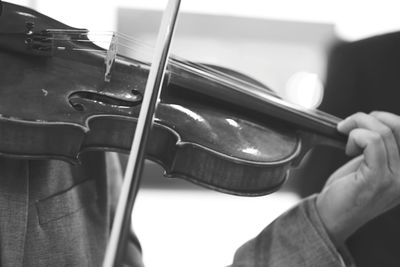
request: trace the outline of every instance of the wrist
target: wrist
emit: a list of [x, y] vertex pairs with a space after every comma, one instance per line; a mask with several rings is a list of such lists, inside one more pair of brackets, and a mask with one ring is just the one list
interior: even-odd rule
[[326, 231], [329, 237], [336, 247], [340, 247], [343, 246], [346, 240], [350, 235], [353, 231], [351, 226], [353, 225], [348, 221], [348, 216], [336, 208], [338, 206], [331, 200], [326, 198], [326, 196], [322, 194], [318, 194], [316, 201], [316, 208], [317, 212]]

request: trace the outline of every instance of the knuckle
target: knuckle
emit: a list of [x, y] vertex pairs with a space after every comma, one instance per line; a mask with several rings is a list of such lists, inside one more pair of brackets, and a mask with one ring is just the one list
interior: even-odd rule
[[381, 136], [384, 138], [389, 138], [393, 136], [393, 134], [392, 130], [388, 127], [383, 127], [381, 131], [380, 132]]
[[370, 185], [373, 187], [373, 190], [381, 194], [385, 194], [383, 193], [391, 189], [396, 185], [395, 180], [394, 180], [392, 175], [388, 174], [384, 175], [379, 177], [381, 178], [375, 180], [375, 183], [372, 184], [374, 185]]
[[356, 119], [362, 119], [366, 117], [368, 115], [366, 113], [362, 112], [357, 112], [352, 116]]
[[355, 141], [356, 139], [357, 141], [357, 137], [359, 133], [360, 132], [356, 130], [358, 129], [354, 130], [353, 130], [349, 133], [348, 138], [348, 143], [354, 143]]
[[384, 112], [375, 110], [371, 112], [368, 114], [375, 117], [377, 117], [379, 118]]
[[357, 129], [355, 130], [350, 131], [349, 135], [348, 136], [349, 139], [354, 139], [357, 134]]
[[383, 137], [382, 135], [375, 132], [371, 132], [370, 137], [371, 143], [376, 144], [382, 144], [383, 142]]

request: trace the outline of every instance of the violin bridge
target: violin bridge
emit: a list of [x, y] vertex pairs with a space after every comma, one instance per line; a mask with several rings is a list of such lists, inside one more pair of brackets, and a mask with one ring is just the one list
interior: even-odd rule
[[117, 53], [117, 37], [115, 33], [113, 33], [110, 43], [109, 49], [107, 50], [107, 54], [105, 60], [105, 65], [106, 69], [105, 70], [104, 81], [106, 82], [110, 82], [111, 78], [111, 69], [115, 61], [115, 60]]

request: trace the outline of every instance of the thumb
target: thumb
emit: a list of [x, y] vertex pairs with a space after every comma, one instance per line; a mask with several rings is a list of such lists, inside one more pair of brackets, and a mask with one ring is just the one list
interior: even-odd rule
[[354, 158], [348, 162], [338, 169], [333, 173], [331, 175], [326, 183], [326, 186], [328, 186], [337, 180], [342, 178], [350, 174], [355, 172], [359, 167], [363, 159], [363, 155], [357, 156], [359, 157]]

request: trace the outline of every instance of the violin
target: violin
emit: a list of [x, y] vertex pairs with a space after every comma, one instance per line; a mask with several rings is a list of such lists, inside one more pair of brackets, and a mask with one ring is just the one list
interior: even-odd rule
[[[79, 154], [88, 150], [106, 150], [128, 152], [133, 138], [132, 130], [136, 124], [150, 67], [148, 62], [118, 54], [114, 47], [119, 43], [112, 41], [108, 50], [97, 45], [89, 39], [87, 30], [71, 27], [31, 9], [5, 2], [0, 3], [0, 153], [6, 156], [31, 159], [54, 158], [79, 163]], [[307, 151], [315, 145], [329, 145], [343, 148], [346, 138], [335, 130], [339, 119], [323, 112], [307, 110], [285, 102], [265, 86], [245, 75], [228, 69], [191, 62], [172, 55], [169, 61], [147, 148], [146, 157], [162, 165], [167, 177], [179, 177], [209, 188], [232, 194], [250, 196], [263, 195], [275, 191], [285, 182], [288, 170], [298, 165]], [[123, 36], [114, 34], [113, 39]]]

